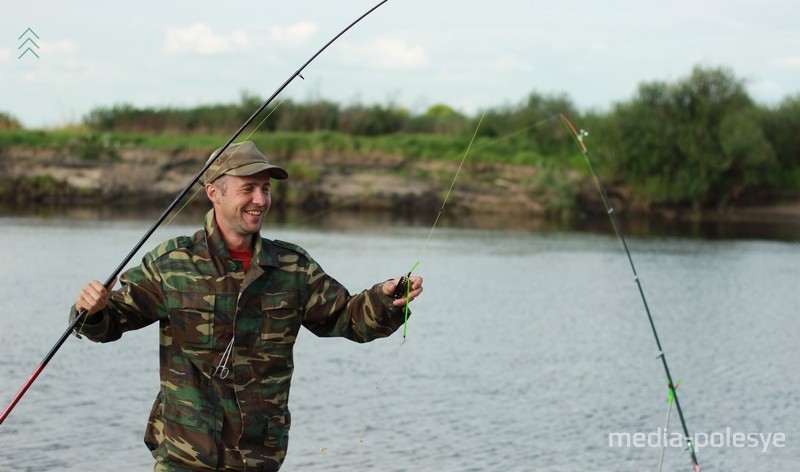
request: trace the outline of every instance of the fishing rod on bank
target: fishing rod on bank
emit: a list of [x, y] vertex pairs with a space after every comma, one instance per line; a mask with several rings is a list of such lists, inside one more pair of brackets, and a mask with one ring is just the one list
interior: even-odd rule
[[[335, 41], [363, 19], [390, 0], [382, 0], [360, 16], [343, 29], [331, 39], [314, 54], [301, 66], [279, 87], [271, 95], [241, 126], [220, 149], [216, 155], [221, 156], [224, 152], [235, 140], [280, 93], [297, 77], [303, 79], [302, 71]], [[114, 282], [119, 274], [157, 229], [166, 219], [215, 161], [215, 159], [209, 159], [200, 171], [198, 171], [185, 188], [174, 199], [134, 246], [108, 278], [104, 284], [108, 289], [112, 288]], [[87, 310], [81, 310], [68, 327], [13, 398], [0, 415], [0, 425], [4, 422], [18, 403], [77, 326], [83, 322], [88, 314]]]
[[584, 129], [578, 131], [566, 116], [561, 112], [560, 117], [565, 126], [570, 130], [580, 148], [602, 200], [614, 230], [624, 250], [634, 276], [634, 280], [637, 286], [658, 350], [658, 356], [661, 360], [667, 379], [670, 398], [670, 402], [674, 401], [675, 407], [678, 414], [684, 435], [691, 458], [694, 472], [700, 472], [700, 467], [697, 460], [692, 440], [687, 427], [677, 393], [677, 387], [673, 382], [666, 358], [643, 289], [623, 232], [615, 211], [611, 203], [606, 189], [589, 155], [584, 139], [588, 134]]

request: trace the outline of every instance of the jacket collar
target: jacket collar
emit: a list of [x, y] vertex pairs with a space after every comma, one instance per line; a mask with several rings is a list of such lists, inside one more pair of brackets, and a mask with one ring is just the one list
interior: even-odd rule
[[[215, 257], [224, 260], [229, 260], [231, 257], [223, 239], [215, 217], [215, 212], [212, 208], [205, 216], [204, 228], [206, 236], [206, 241], [210, 254]], [[256, 264], [260, 266], [278, 266], [277, 256], [272, 248], [271, 242], [262, 238], [258, 232], [254, 237], [254, 247], [253, 258], [250, 264]]]

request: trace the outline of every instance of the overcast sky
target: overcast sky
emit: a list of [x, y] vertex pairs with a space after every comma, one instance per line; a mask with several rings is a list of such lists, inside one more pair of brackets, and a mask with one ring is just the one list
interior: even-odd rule
[[[516, 104], [532, 92], [567, 94], [580, 109], [608, 110], [616, 102], [631, 99], [640, 83], [688, 77], [694, 65], [730, 67], [737, 77], [744, 80], [753, 99], [769, 106], [800, 92], [800, 4], [795, 0], [658, 1], [484, 0], [390, 0], [334, 44], [304, 71], [305, 80], [295, 80], [284, 93], [297, 100], [328, 99], [343, 103], [393, 103], [418, 112], [435, 103], [444, 103], [470, 115], [485, 107]], [[186, 106], [237, 101], [243, 90], [266, 98], [331, 37], [378, 1], [374, 0], [218, 1], [131, 1], [76, 0], [17, 3], [0, 16], [0, 109], [19, 118], [26, 127], [53, 127], [80, 120], [92, 107], [129, 103], [139, 106]], [[21, 57], [20, 36], [29, 26], [38, 36], [38, 59], [29, 53]]]

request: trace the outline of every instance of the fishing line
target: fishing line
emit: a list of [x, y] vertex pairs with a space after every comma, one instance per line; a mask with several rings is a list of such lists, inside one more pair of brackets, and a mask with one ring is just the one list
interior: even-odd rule
[[[419, 265], [427, 249], [447, 204], [451, 197], [457, 181], [468, 157], [478, 151], [488, 149], [527, 131], [540, 127], [544, 124], [560, 118], [559, 114], [550, 115], [531, 124], [479, 145], [475, 144], [487, 111], [483, 111], [469, 142], [460, 160], [454, 176], [449, 185], [437, 214], [419, 253], [409, 272], [402, 279], [406, 279], [405, 288], [406, 302], [404, 306], [404, 319], [403, 340], [395, 349], [387, 366], [384, 370], [375, 387], [376, 392], [379, 392], [388, 373], [400, 357], [401, 351], [407, 340], [407, 333], [409, 306], [408, 299], [411, 285], [410, 276]], [[359, 444], [365, 445], [366, 430], [359, 435]], [[324, 453], [330, 449], [323, 446], [319, 450]]]
[[[484, 110], [480, 117], [475, 129], [457, 168], [454, 176], [445, 194], [441, 205], [415, 262], [406, 276], [408, 288], [410, 291], [410, 277], [413, 272], [419, 265], [437, 227], [441, 217], [448, 202], [467, 158], [470, 154], [487, 111]], [[486, 149], [498, 143], [511, 138], [521, 133], [537, 127], [547, 122], [558, 118], [560, 115], [556, 114], [540, 120], [529, 126], [522, 128], [502, 137], [501, 139], [494, 140], [489, 144], [476, 147], [475, 151]], [[408, 301], [407, 298], [405, 323], [404, 321], [403, 343], [405, 343], [407, 336], [407, 323]]]
[[41, 389], [34, 389], [34, 390], [29, 397], [29, 401], [21, 409], [15, 416], [8, 429], [8, 431], [4, 431], [0, 438], [0, 445], [2, 445], [15, 431], [18, 425], [22, 420], [27, 418], [29, 413], [31, 412], [31, 408], [36, 404], [41, 395]]
[[[406, 302], [404, 308], [403, 339], [397, 350], [397, 354], [399, 357], [399, 350], [406, 343], [408, 322], [410, 290], [411, 290], [411, 275], [420, 263], [422, 256], [425, 252], [451, 194], [465, 162], [470, 152], [486, 113], [485, 110], [481, 115], [478, 123], [473, 133], [469, 143], [460, 161], [455, 174], [445, 195], [441, 206], [438, 211], [432, 226], [416, 260], [408, 272], [406, 276], [400, 278], [395, 291], [405, 289], [405, 296]], [[375, 388], [379, 390], [382, 383], [392, 365], [391, 362], [386, 368], [378, 383]]]
[[[441, 206], [416, 261], [412, 266], [407, 275], [400, 278], [397, 285], [395, 293], [405, 288], [405, 296], [406, 302], [404, 306], [403, 339], [400, 345], [398, 345], [394, 353], [395, 358], [399, 358], [401, 348], [405, 345], [407, 338], [407, 332], [410, 294], [411, 286], [411, 275], [418, 266], [438, 223], [464, 164], [477, 135], [486, 112], [484, 111], [481, 116], [470, 141], [461, 159], [453, 179], [445, 195]], [[375, 387], [377, 393], [380, 389], [382, 384], [388, 372], [394, 364], [394, 362], [390, 362], [385, 369], [378, 382]], [[366, 430], [359, 437], [359, 443], [364, 446], [365, 443]]]
[[[674, 400], [673, 390], [669, 388], [668, 401], [668, 406], [665, 423], [664, 430], [664, 437], [666, 437], [668, 433], [669, 424], [671, 415], [672, 407]], [[658, 472], [662, 472], [663, 462], [667, 445], [665, 440], [661, 448], [658, 466]], [[680, 381], [675, 386], [675, 391], [679, 387]]]
[[691, 437], [688, 431], [682, 410], [667, 362], [642, 286], [619, 221], [615, 211], [610, 202], [607, 191], [591, 159], [585, 141], [589, 133], [582, 129], [578, 131], [563, 112], [560, 116], [564, 124], [569, 130], [580, 148], [591, 173], [596, 187], [599, 193], [616, 234], [626, 255], [634, 277], [658, 350], [658, 356], [661, 360], [667, 379], [668, 387], [680, 420], [688, 450], [690, 454], [694, 472], [700, 471]]

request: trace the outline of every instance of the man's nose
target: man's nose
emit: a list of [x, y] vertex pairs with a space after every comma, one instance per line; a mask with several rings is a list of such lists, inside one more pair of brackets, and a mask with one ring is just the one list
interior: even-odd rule
[[253, 197], [253, 203], [258, 204], [260, 205], [265, 203], [267, 198], [267, 193], [260, 189], [256, 189], [254, 192]]

